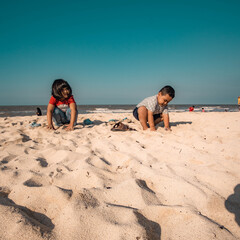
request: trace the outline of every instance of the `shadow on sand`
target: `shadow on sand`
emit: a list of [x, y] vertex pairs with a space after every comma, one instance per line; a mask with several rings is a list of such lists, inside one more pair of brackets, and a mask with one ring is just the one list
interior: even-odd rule
[[5, 206], [7, 206], [13, 208], [12, 212], [16, 212], [21, 214], [25, 219], [27, 221], [33, 226], [38, 226], [40, 229], [41, 235], [44, 236], [48, 235], [47, 236], [51, 235], [51, 233], [55, 226], [52, 222], [50, 218], [43, 214], [38, 212], [35, 212], [23, 206], [19, 205], [18, 206], [15, 202], [8, 198], [8, 193], [5, 193], [0, 187], [0, 205]]
[[[189, 121], [184, 122], [186, 121], [180, 121], [178, 122], [170, 122], [170, 126], [172, 127], [175, 126], [173, 127], [180, 125], [193, 124], [191, 123], [193, 122]], [[162, 127], [164, 127], [164, 124], [162, 120], [157, 126]]]
[[137, 218], [139, 224], [145, 229], [146, 233], [146, 237], [147, 239], [156, 240], [160, 240], [161, 238], [161, 228], [159, 224], [150, 220], [146, 218], [140, 213], [136, 211], [134, 211], [134, 213]]
[[225, 202], [225, 206], [228, 211], [234, 214], [235, 214], [235, 220], [240, 227], [240, 184], [238, 184], [234, 189], [234, 193], [227, 198]]
[[175, 126], [188, 124], [192, 124], [193, 123], [189, 121], [183, 122], [185, 121], [181, 121], [177, 122], [170, 122], [170, 126]]

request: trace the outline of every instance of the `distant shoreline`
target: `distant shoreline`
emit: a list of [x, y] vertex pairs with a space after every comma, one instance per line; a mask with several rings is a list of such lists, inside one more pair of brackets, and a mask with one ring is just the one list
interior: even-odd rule
[[[169, 112], [188, 112], [188, 108], [193, 105], [195, 106], [195, 112], [201, 112], [203, 107], [205, 110], [205, 112], [239, 112], [238, 104], [217, 104], [219, 105], [211, 104], [169, 104]], [[136, 105], [131, 104], [127, 105], [121, 104], [110, 104], [108, 105], [78, 105], [78, 110], [79, 114], [96, 113], [130, 113], [134, 109]], [[31, 116], [36, 114], [36, 108], [38, 107], [42, 110], [42, 114], [46, 116], [47, 105], [21, 105], [17, 106], [11, 105], [13, 106], [0, 106], [0, 117], [21, 116]]]

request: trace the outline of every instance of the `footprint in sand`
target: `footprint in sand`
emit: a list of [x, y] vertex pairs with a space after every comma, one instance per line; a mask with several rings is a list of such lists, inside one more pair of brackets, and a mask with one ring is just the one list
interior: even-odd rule
[[141, 192], [144, 202], [148, 205], [157, 205], [161, 204], [161, 202], [157, 197], [155, 192], [148, 187], [145, 181], [140, 179], [136, 179], [136, 181], [137, 185], [141, 188]]
[[39, 180], [38, 178], [34, 177], [35, 178], [31, 178], [25, 181], [23, 184], [24, 185], [28, 187], [42, 187], [43, 185]]
[[48, 165], [48, 164], [45, 158], [39, 157], [35, 160], [38, 161], [40, 166], [43, 167], [47, 167]]
[[0, 166], [6, 164], [7, 164], [12, 160], [17, 157], [15, 156], [17, 155], [11, 155], [10, 153], [10, 155], [3, 158], [0, 162]]
[[67, 189], [56, 186], [59, 190], [60, 190], [65, 194], [67, 194], [68, 198], [71, 198], [73, 193], [74, 192], [70, 189]]
[[12, 169], [6, 166], [4, 166], [0, 168], [2, 169], [0, 170], [5, 171], [5, 170], [9, 170]]
[[85, 209], [91, 208], [95, 208], [99, 206], [100, 204], [99, 202], [93, 195], [89, 190], [85, 189], [83, 189], [83, 192], [79, 193], [77, 197], [76, 198], [76, 205], [82, 207], [82, 206], [86, 208]]
[[0, 188], [0, 196], [2, 197], [6, 197], [10, 194], [11, 190], [7, 187], [3, 187], [5, 186], [1, 187]]
[[7, 161], [5, 157], [1, 162], [0, 160], [0, 165], [5, 164], [9, 163], [8, 162], [8, 159]]
[[22, 137], [22, 142], [26, 142], [32, 140], [30, 137], [22, 133], [20, 134]]

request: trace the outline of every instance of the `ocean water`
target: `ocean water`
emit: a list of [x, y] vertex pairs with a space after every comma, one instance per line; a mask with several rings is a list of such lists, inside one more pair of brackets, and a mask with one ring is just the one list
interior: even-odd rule
[[[78, 105], [78, 114], [97, 113], [130, 113], [132, 112], [136, 105]], [[30, 105], [26, 106], [0, 106], [0, 117], [17, 116], [27, 116], [36, 115], [36, 109], [38, 106], [41, 110], [43, 115], [46, 115], [47, 111], [47, 106], [45, 105]], [[198, 105], [196, 103], [195, 107], [194, 112], [201, 112], [203, 107], [205, 110], [205, 112], [238, 112], [239, 108], [237, 104], [233, 105], [210, 105], [206, 104]], [[189, 107], [193, 105], [191, 105], [169, 104], [169, 112], [187, 112]]]

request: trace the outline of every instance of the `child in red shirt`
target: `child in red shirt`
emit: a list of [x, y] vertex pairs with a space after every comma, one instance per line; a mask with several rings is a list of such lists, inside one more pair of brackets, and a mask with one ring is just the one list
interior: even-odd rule
[[47, 114], [48, 128], [51, 129], [55, 129], [52, 120], [54, 121], [56, 126], [60, 126], [64, 124], [68, 124], [67, 128], [64, 129], [67, 130], [73, 130], [73, 126], [76, 125], [77, 119], [77, 106], [72, 94], [72, 90], [68, 82], [62, 79], [58, 79], [53, 82], [52, 87], [52, 95], [49, 102], [47, 110]]

